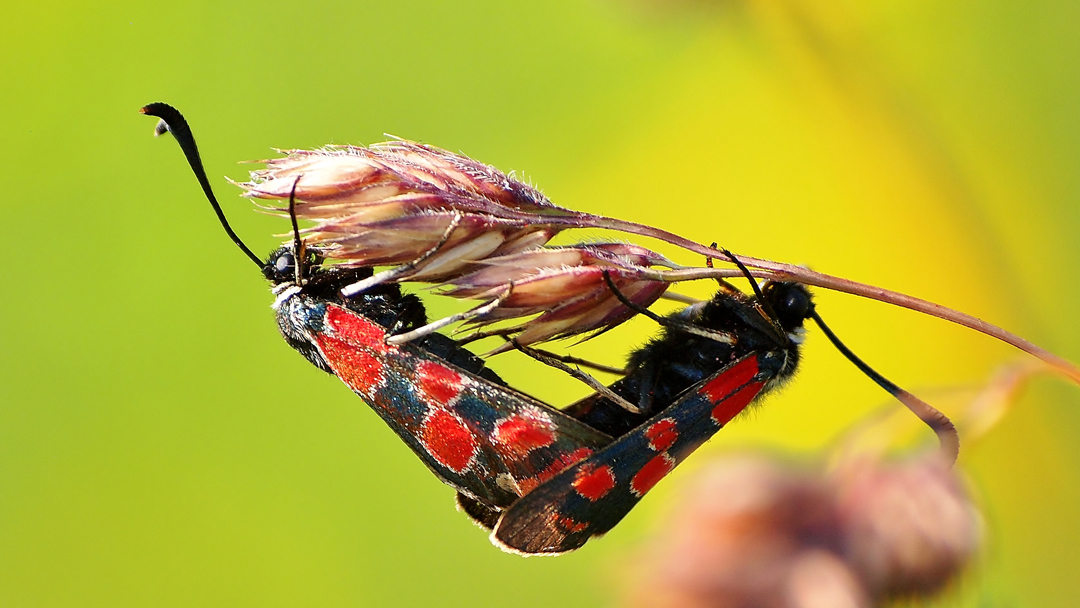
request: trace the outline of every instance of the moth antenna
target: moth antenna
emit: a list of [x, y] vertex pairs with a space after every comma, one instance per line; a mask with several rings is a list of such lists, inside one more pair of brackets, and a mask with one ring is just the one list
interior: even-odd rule
[[232, 241], [262, 270], [264, 263], [242, 241], [230, 226], [213, 192], [203, 166], [193, 134], [186, 120], [180, 112], [166, 103], [156, 102], [143, 107], [139, 110], [143, 114], [161, 119], [155, 128], [155, 136], [160, 135], [167, 131], [171, 133], [180, 146], [207, 199], [212, 206], [221, 224]]
[[780, 325], [778, 318], [772, 306], [764, 297], [759, 285], [752, 274], [737, 256], [727, 249], [723, 249], [722, 253], [730, 259], [738, 268], [748, 280], [756, 297], [755, 308], [761, 315], [773, 328], [779, 335], [783, 335], [783, 330]]
[[289, 214], [293, 231], [294, 238], [293, 247], [295, 276], [294, 281], [297, 286], [302, 285], [306, 269], [306, 257], [304, 249], [304, 244], [300, 236], [295, 207], [295, 195], [298, 184], [304, 174], [299, 174], [295, 180], [290, 191], [289, 204]]
[[950, 466], [956, 461], [959, 453], [959, 437], [954, 424], [945, 414], [887, 379], [855, 355], [831, 330], [825, 323], [816, 310], [811, 309], [810, 316], [818, 325], [833, 345], [861, 371], [912, 411], [937, 434], [943, 455]]
[[[728, 282], [721, 276], [714, 276], [715, 279], [720, 289], [729, 294], [740, 293], [738, 289]], [[706, 266], [710, 269], [714, 269], [714, 256], [706, 256]], [[717, 242], [712, 242], [709, 248], [718, 252], [722, 251], [717, 248]], [[732, 253], [725, 249], [723, 250], [730, 257]], [[745, 269], [741, 270], [744, 275], [746, 274]]]
[[733, 344], [737, 341], [733, 334], [705, 329], [694, 325], [663, 317], [640, 305], [631, 301], [618, 289], [607, 270], [603, 270], [602, 275], [608, 287], [619, 301], [625, 306], [636, 313], [646, 316], [660, 325], [727, 344]]
[[[744, 275], [750, 284], [753, 291], [758, 301], [765, 306], [765, 300], [759, 285], [753, 275], [737, 256], [727, 249], [724, 249], [720, 251], [731, 260]], [[770, 309], [768, 312], [773, 313]], [[771, 318], [775, 318], [774, 314]]]

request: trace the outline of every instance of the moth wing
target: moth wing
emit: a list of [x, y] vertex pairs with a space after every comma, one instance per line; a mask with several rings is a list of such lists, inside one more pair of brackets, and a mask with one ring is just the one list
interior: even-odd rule
[[579, 548], [592, 537], [604, 534], [616, 525], [654, 485], [695, 449], [707, 440], [758, 396], [773, 374], [760, 368], [757, 354], [750, 354], [731, 364], [689, 390], [677, 401], [643, 424], [591, 456], [574, 464], [521, 498], [506, 510], [492, 532], [492, 541], [506, 551], [524, 554], [560, 554]]
[[401, 347], [385, 344], [386, 330], [374, 322], [343, 307], [327, 303], [319, 331], [313, 333], [313, 340], [337, 377], [365, 400], [436, 475], [461, 493], [491, 508], [503, 509], [572, 463], [590, 456], [612, 440], [607, 435], [535, 399], [468, 373], [408, 343]]

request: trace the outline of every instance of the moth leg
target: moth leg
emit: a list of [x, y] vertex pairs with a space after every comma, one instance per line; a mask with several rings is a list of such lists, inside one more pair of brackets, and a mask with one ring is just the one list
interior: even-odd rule
[[631, 370], [625, 367], [616, 367], [568, 355], [562, 355], [549, 351], [530, 346], [526, 348], [547, 358], [559, 361], [563, 363], [585, 367], [610, 374], [624, 376], [628, 374]]
[[439, 319], [409, 332], [393, 335], [386, 338], [386, 343], [393, 345], [400, 345], [434, 333], [440, 329], [454, 323], [485, 315], [495, 309], [505, 301], [512, 291], [512, 283], [498, 298], [486, 304], [467, 311]]
[[452, 220], [436, 245], [415, 259], [405, 264], [374, 274], [370, 277], [343, 287], [340, 292], [343, 297], [350, 297], [382, 283], [396, 280], [413, 271], [425, 261], [435, 254], [448, 242], [451, 235], [460, 223], [462, 216], [461, 212], [456, 212]]
[[777, 336], [782, 336], [784, 332], [777, 319], [777, 315], [769, 303], [764, 297], [760, 287], [756, 280], [745, 265], [730, 251], [722, 248], [721, 252], [733, 263], [739, 268], [750, 283], [755, 295], [755, 300], [751, 305], [758, 313], [773, 329]]
[[638, 407], [643, 411], [651, 411], [653, 403], [653, 393], [659, 381], [662, 368], [661, 362], [656, 360], [651, 360], [646, 362], [641, 368], [644, 379], [640, 388]]
[[661, 294], [660, 299], [681, 303], [687, 305], [693, 305], [702, 303], [702, 300], [668, 290]]
[[631, 301], [620, 291], [611, 278], [609, 272], [605, 270], [602, 275], [608, 287], [620, 302], [628, 308], [651, 319], [662, 326], [672, 328], [727, 344], [734, 344], [737, 339], [734, 334], [706, 329], [693, 324], [663, 317]]
[[547, 365], [563, 371], [572, 377], [586, 384], [595, 391], [624, 409], [634, 414], [640, 414], [642, 410], [614, 392], [605, 385], [590, 375], [568, 365], [555, 356], [551, 356], [547, 353], [525, 346], [512, 339], [510, 343], [518, 350], [536, 360]]
[[464, 337], [456, 339], [457, 343], [462, 346], [486, 338], [496, 336], [504, 337], [521, 331], [525, 327], [520, 325], [513, 327], [499, 328], [481, 331], [475, 331]]
[[[720, 291], [728, 295], [741, 295], [741, 292], [730, 283], [723, 278], [717, 277], [716, 280], [720, 287]], [[728, 256], [738, 264], [740, 264], [729, 251], [725, 249], [723, 250], [718, 249], [716, 241], [710, 244], [710, 248]], [[713, 268], [713, 257], [706, 257], [706, 266], [709, 268]]]

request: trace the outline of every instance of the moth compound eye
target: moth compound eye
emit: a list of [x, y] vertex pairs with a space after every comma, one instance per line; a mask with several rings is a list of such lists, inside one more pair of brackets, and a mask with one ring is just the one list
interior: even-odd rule
[[290, 282], [293, 278], [295, 263], [295, 258], [291, 252], [284, 248], [279, 248], [270, 255], [263, 267], [263, 273], [266, 279], [270, 280], [276, 284], [286, 282]]
[[768, 284], [763, 291], [765, 300], [770, 303], [781, 326], [789, 331], [794, 328], [801, 326], [804, 320], [810, 317], [813, 306], [811, 295], [805, 286], [794, 283], [777, 282]]
[[293, 259], [291, 254], [285, 253], [278, 257], [275, 263], [275, 270], [280, 273], [283, 273], [289, 270], [293, 264]]
[[811, 305], [809, 295], [803, 288], [796, 287], [789, 290], [785, 296], [782, 303], [782, 307], [794, 318], [803, 319], [809, 316]]

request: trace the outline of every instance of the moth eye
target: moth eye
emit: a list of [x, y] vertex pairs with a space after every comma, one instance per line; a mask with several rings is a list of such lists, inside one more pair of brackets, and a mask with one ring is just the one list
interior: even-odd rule
[[286, 254], [279, 257], [275, 262], [275, 267], [276, 271], [281, 272], [285, 272], [292, 264], [292, 259], [290, 254]]
[[783, 303], [784, 308], [798, 318], [805, 318], [809, 315], [810, 307], [810, 301], [806, 292], [801, 289], [791, 289], [788, 293]]

